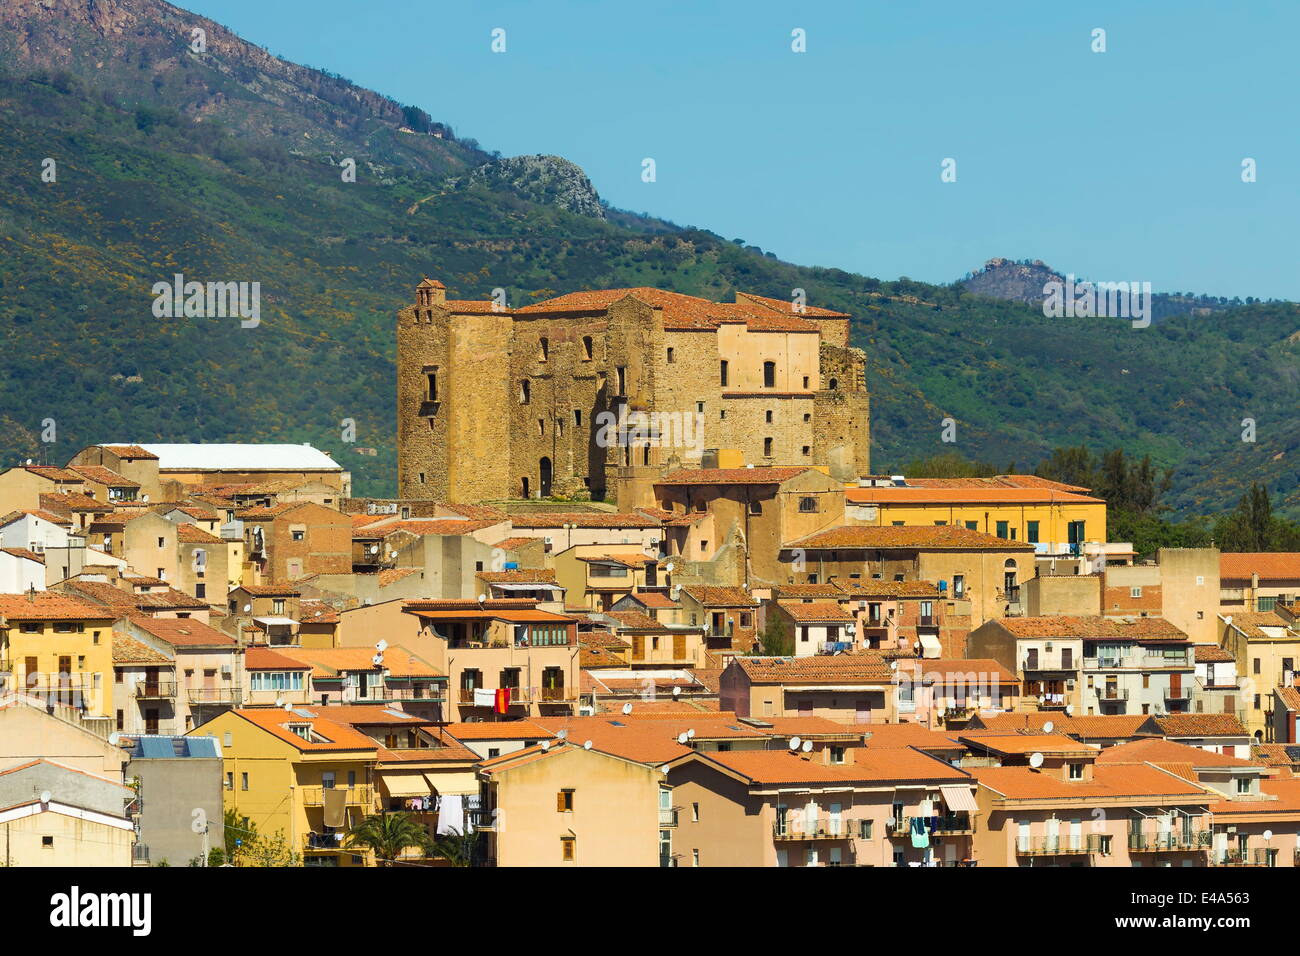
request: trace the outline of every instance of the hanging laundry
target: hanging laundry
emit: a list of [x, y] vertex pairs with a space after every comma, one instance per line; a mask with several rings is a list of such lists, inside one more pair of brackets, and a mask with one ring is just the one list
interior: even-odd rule
[[910, 824], [911, 841], [913, 848], [926, 848], [930, 846], [930, 840], [924, 819], [920, 817], [913, 817]]
[[485, 707], [491, 708], [495, 706], [496, 696], [494, 690], [487, 688], [474, 688], [473, 695], [473, 700], [474, 706]]

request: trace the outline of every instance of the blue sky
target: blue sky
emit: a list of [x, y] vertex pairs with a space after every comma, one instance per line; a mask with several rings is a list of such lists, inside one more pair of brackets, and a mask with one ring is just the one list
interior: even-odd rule
[[[994, 256], [1042, 259], [1055, 268], [1096, 280], [1151, 281], [1156, 290], [1300, 299], [1296, 233], [1300, 225], [1300, 126], [1296, 124], [1294, 36], [1300, 31], [1300, 3], [1104, 2], [894, 3], [780, 2], [433, 2], [425, 0], [179, 0], [286, 59], [330, 70], [426, 112], [503, 154], [556, 153], [581, 164], [608, 202], [753, 243], [796, 263], [835, 266], [877, 277], [949, 282]], [[1240, 165], [1247, 156], [1257, 161], [1258, 181], [1243, 184]], [[641, 182], [642, 158], [656, 160], [657, 182]], [[957, 182], [940, 182], [941, 162], [956, 159]], [[807, 52], [791, 52], [791, 30], [806, 30]], [[506, 53], [491, 52], [491, 30], [506, 30]], [[1106, 53], [1091, 51], [1094, 27], [1106, 30]]]

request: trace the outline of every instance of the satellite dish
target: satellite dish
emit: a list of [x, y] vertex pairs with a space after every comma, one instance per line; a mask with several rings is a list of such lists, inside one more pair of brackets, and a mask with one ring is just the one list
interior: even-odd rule
[[557, 738], [561, 740], [567, 740], [568, 733], [568, 729], [561, 729], [556, 733]]
[[40, 797], [40, 802], [43, 804], [47, 804], [51, 801], [52, 796], [51, 792], [47, 790], [41, 792]]
[[692, 739], [696, 736], [696, 732], [694, 728], [692, 728], [687, 731], [687, 736]]
[[1049, 720], [1044, 723], [1042, 728], [1043, 732], [1049, 734], [1054, 731], [1054, 723]]
[[283, 705], [283, 709], [287, 712], [291, 712], [293, 709], [293, 704], [289, 702], [285, 702]]
[[398, 553], [395, 549], [389, 552], [389, 556], [391, 559], [395, 559], [398, 557]]
[[677, 742], [680, 744], [685, 745], [689, 739], [686, 733], [682, 731], [677, 737]]
[[371, 545], [369, 548], [369, 553], [373, 554], [377, 553], [379, 549], [377, 545]]
[[592, 747], [592, 740], [586, 740], [583, 746], [585, 750], [590, 750]]
[[480, 604], [484, 603], [487, 599], [486, 594], [480, 593], [477, 599]]
[[1273, 834], [1271, 830], [1267, 829], [1262, 833], [1263, 840], [1267, 841], [1271, 841]]
[[387, 649], [388, 645], [386, 640], [382, 639], [375, 644], [376, 649], [381, 652], [381, 653]]
[[805, 753], [811, 752], [813, 745], [812, 741], [809, 740], [805, 740], [802, 745], [801, 749]]
[[625, 716], [631, 714], [632, 710], [632, 704], [630, 702], [623, 704], [622, 712]]
[[281, 697], [277, 697], [275, 704], [276, 707], [283, 707], [285, 704], [285, 700]]
[[1067, 715], [1072, 715], [1074, 709], [1072, 704], [1066, 706], [1065, 710]]
[[251, 604], [244, 604], [243, 609], [244, 613], [248, 613], [251, 612]]
[[541, 746], [542, 751], [549, 751], [550, 747], [550, 741], [542, 741]]
[[1042, 752], [1035, 752], [1029, 756], [1029, 762], [1030, 766], [1036, 769], [1042, 766], [1044, 759]]
[[382, 663], [383, 659], [383, 654], [375, 654], [371, 659], [373, 664], [378, 665]]
[[789, 744], [790, 750], [794, 751], [798, 750], [802, 742], [800, 737], [795, 736], [790, 739]]
[[681, 693], [681, 688], [678, 686], [673, 688], [673, 697], [679, 697]]
[[898, 666], [898, 660], [891, 660], [889, 664], [891, 671], [896, 671]]

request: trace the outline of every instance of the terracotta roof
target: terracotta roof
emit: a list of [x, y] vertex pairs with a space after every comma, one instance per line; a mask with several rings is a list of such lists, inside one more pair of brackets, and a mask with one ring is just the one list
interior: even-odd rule
[[1224, 553], [1220, 557], [1220, 582], [1235, 581], [1249, 581], [1255, 573], [1264, 580], [1300, 580], [1300, 552]]
[[499, 571], [486, 571], [477, 573], [477, 577], [486, 582], [491, 583], [555, 583], [556, 577], [553, 569], [538, 568], [536, 569], [515, 569]]
[[0, 528], [26, 516], [31, 516], [64, 527], [70, 526], [71, 522], [68, 518], [44, 509], [27, 509], [11, 512], [0, 519]]
[[112, 642], [112, 654], [114, 664], [167, 664], [174, 663], [174, 659], [137, 640], [114, 630]]
[[654, 485], [734, 485], [779, 484], [811, 469], [807, 467], [753, 467], [741, 468], [679, 469], [655, 481]]
[[301, 595], [298, 587], [292, 584], [282, 582], [280, 583], [248, 584], [239, 585], [241, 589], [254, 596], [274, 596], [295, 597]]
[[873, 723], [859, 728], [865, 735], [865, 744], [866, 748], [883, 749], [914, 748], [925, 752], [936, 751], [965, 751], [970, 749], [952, 737], [910, 722], [895, 724], [879, 724]]
[[787, 750], [741, 750], [701, 753], [700, 757], [728, 768], [758, 785], [826, 784], [913, 782], [955, 783], [972, 782], [969, 774], [913, 747], [882, 749], [861, 748], [854, 752], [852, 764], [825, 764], [814, 755], [795, 754]]
[[1203, 644], [1194, 645], [1195, 662], [1202, 663], [1233, 662], [1235, 657], [1225, 649], [1215, 645]]
[[1294, 712], [1300, 712], [1300, 691], [1293, 686], [1281, 686], [1276, 689], [1276, 694], [1279, 699], [1288, 710]]
[[742, 587], [728, 587], [697, 585], [684, 586], [682, 590], [702, 605], [706, 607], [757, 607], [759, 602], [746, 590]]
[[20, 594], [0, 594], [0, 615], [11, 622], [32, 621], [65, 621], [108, 620], [115, 616], [104, 608], [74, 596], [52, 591], [36, 591]]
[[1261, 628], [1265, 627], [1280, 628], [1288, 631], [1288, 623], [1274, 611], [1264, 612], [1237, 612], [1230, 615], [1224, 615], [1225, 619], [1231, 617], [1230, 626], [1236, 629], [1248, 638], [1259, 639], [1268, 639], [1269, 635]]
[[1164, 734], [1169, 737], [1236, 736], [1241, 737], [1249, 735], [1246, 727], [1232, 714], [1193, 714], [1171, 714], [1151, 718]]
[[24, 548], [0, 548], [0, 552], [6, 553], [12, 556], [43, 564], [42, 565], [46, 563], [43, 556]]
[[[327, 706], [300, 706], [291, 711], [286, 711], [280, 708], [235, 709], [233, 713], [268, 732], [299, 750], [305, 752], [346, 751], [365, 751], [374, 752], [377, 748], [376, 742], [346, 723], [328, 718], [331, 708]], [[308, 741], [289, 729], [292, 724], [311, 724], [313, 731], [327, 739], [319, 742]]]
[[991, 487], [969, 488], [939, 487], [887, 487], [852, 487], [845, 490], [846, 501], [857, 504], [904, 504], [917, 505], [978, 504], [985, 503], [998, 505], [1017, 504], [1106, 504], [1102, 499], [1051, 488], [1023, 488]]
[[197, 520], [212, 521], [219, 521], [221, 517], [218, 512], [205, 508], [192, 505], [180, 505], [173, 509], [183, 513]]
[[639, 513], [576, 512], [570, 513], [547, 512], [511, 515], [510, 520], [514, 528], [533, 529], [550, 529], [561, 528], [566, 524], [572, 524], [580, 528], [659, 528], [660, 521]]
[[1072, 716], [1055, 712], [1030, 712], [1026, 713], [1005, 713], [977, 717], [979, 728], [997, 732], [1028, 731], [1042, 732], [1046, 723], [1052, 723], [1054, 731], [1077, 737], [1089, 739], [1126, 739], [1138, 735], [1139, 728], [1150, 719], [1148, 715], [1086, 715]]
[[641, 568], [646, 564], [655, 562], [656, 558], [648, 555], [637, 553], [623, 553], [619, 554], [607, 553], [595, 555], [580, 555], [575, 559], [587, 563], [608, 563], [619, 564], [629, 568]]
[[818, 597], [841, 598], [847, 597], [847, 592], [835, 582], [825, 582], [813, 584], [786, 584], [778, 585], [774, 590], [776, 599], [787, 598], [814, 598]]
[[654, 618], [640, 611], [631, 610], [627, 611], [609, 611], [601, 612], [602, 615], [616, 621], [619, 629], [634, 630], [643, 630], [661, 632], [669, 630]]
[[507, 518], [506, 513], [497, 508], [491, 506], [478, 504], [443, 502], [440, 507], [466, 518], [497, 523]]
[[1260, 781], [1260, 788], [1266, 799], [1256, 800], [1223, 800], [1211, 805], [1210, 810], [1216, 817], [1253, 814], [1272, 815], [1287, 815], [1300, 813], [1300, 778], [1266, 779]]
[[135, 444], [128, 445], [100, 445], [100, 447], [112, 453], [119, 458], [131, 459], [158, 460], [158, 456], [148, 451], [139, 445]]
[[1039, 752], [1050, 755], [1076, 755], [1095, 756], [1100, 752], [1097, 746], [1080, 742], [1059, 731], [1050, 733], [1028, 734], [987, 734], [983, 733], [957, 734], [958, 740], [966, 745], [1005, 755], [1027, 755]]
[[390, 676], [396, 678], [410, 677], [433, 678], [444, 676], [441, 672], [400, 647], [388, 647], [383, 653], [382, 664], [374, 664], [375, 649], [368, 647], [344, 647], [324, 648], [280, 647], [275, 650], [282, 656], [311, 665], [314, 678], [332, 678], [341, 676], [345, 671], [387, 671]]
[[1199, 786], [1152, 766], [1139, 765], [1103, 765], [1094, 767], [1093, 779], [1089, 781], [1067, 781], [1054, 774], [1039, 772], [1024, 766], [973, 768], [971, 772], [981, 785], [1008, 799], [1035, 800], [1057, 800], [1064, 799], [1084, 801], [1112, 798], [1186, 797], [1189, 804], [1207, 802], [1213, 798]]
[[922, 659], [919, 663], [923, 680], [942, 683], [1014, 684], [1018, 683], [1018, 678], [998, 661], [991, 659]]
[[258, 646], [251, 646], [246, 649], [244, 660], [246, 670], [311, 670], [311, 665], [280, 653], [276, 650], [268, 647]]
[[725, 323], [744, 323], [752, 331], [817, 332], [819, 327], [801, 316], [843, 317], [841, 313], [806, 308], [804, 313], [792, 313], [790, 304], [754, 296], [739, 296], [733, 303], [718, 303], [710, 300], [649, 287], [583, 291], [565, 294], [514, 310], [516, 314], [528, 315], [542, 313], [598, 314], [606, 312], [615, 302], [630, 296], [653, 308], [661, 310], [664, 328], [671, 331], [712, 330]]
[[542, 539], [536, 537], [518, 536], [503, 539], [495, 543], [493, 547], [506, 551], [512, 551]]
[[767, 297], [749, 293], [737, 293], [737, 299], [742, 298], [765, 306], [784, 313], [822, 318], [849, 318], [848, 314], [828, 309], [808, 305], [798, 306], [791, 300], [785, 300]]
[[303, 624], [338, 624], [340, 619], [338, 610], [331, 605], [322, 601], [312, 600], [301, 600], [299, 607], [299, 621]]
[[872, 579], [853, 580], [849, 579], [840, 583], [845, 597], [856, 600], [866, 598], [926, 599], [939, 597], [941, 593], [933, 582], [925, 581], [892, 581]]
[[1259, 765], [1250, 761], [1159, 738], [1149, 738], [1121, 744], [1104, 749], [1097, 758], [1096, 764], [1139, 764], [1143, 763], [1166, 764], [1188, 764], [1195, 768], [1249, 767]]
[[1167, 620], [1157, 617], [1140, 617], [1128, 619], [1119, 619], [1096, 616], [1047, 616], [1039, 617], [1000, 618], [996, 622], [1014, 636], [1023, 638], [1052, 637], [1109, 640], [1159, 640], [1188, 641], [1187, 635]]
[[190, 618], [164, 618], [139, 616], [131, 620], [135, 626], [176, 647], [228, 647], [237, 644], [233, 638], [203, 623]]
[[354, 531], [354, 537], [361, 538], [386, 537], [394, 532], [404, 532], [418, 536], [441, 535], [453, 536], [468, 535], [500, 523], [499, 520], [480, 521], [461, 518], [411, 518], [365, 527], [359, 531]]
[[822, 601], [818, 602], [786, 604], [778, 606], [796, 622], [851, 622], [855, 620], [854, 614], [833, 602]]
[[601, 630], [579, 632], [578, 639], [580, 644], [606, 648], [625, 649], [629, 648], [630, 644], [609, 631]]
[[937, 550], [1033, 551], [1035, 546], [1022, 542], [1012, 541], [958, 526], [873, 526], [845, 525], [823, 530], [782, 545], [783, 548], [824, 549], [907, 549]]
[[892, 682], [893, 674], [881, 656], [873, 651], [855, 655], [813, 656], [800, 658], [784, 657], [753, 657], [737, 655], [732, 661], [755, 683], [803, 684], [846, 683], [862, 683], [875, 684]]
[[634, 600], [649, 609], [677, 609], [681, 606], [679, 602], [674, 601], [664, 593], [655, 591], [640, 591], [623, 596], [622, 600]]
[[420, 568], [409, 567], [407, 568], [400, 568], [382, 569], [377, 574], [377, 581], [380, 588], [388, 587], [413, 574], [420, 573]]
[[490, 740], [551, 739], [554, 735], [552, 730], [527, 720], [469, 722], [465, 723], [448, 723], [441, 728], [447, 735], [462, 741]]
[[222, 539], [213, 535], [191, 523], [182, 523], [177, 526], [178, 541], [185, 543], [208, 544], [222, 544]]

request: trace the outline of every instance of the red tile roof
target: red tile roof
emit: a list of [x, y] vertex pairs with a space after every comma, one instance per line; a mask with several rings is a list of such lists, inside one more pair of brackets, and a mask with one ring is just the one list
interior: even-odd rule
[[1249, 581], [1255, 573], [1265, 580], [1280, 580], [1285, 581], [1300, 580], [1300, 552], [1280, 552], [1248, 553], [1222, 553], [1220, 557], [1220, 574], [1221, 582], [1234, 581]]
[[753, 467], [741, 468], [679, 469], [655, 481], [654, 485], [735, 485], [780, 484], [810, 469], [806, 467]]
[[1007, 540], [959, 526], [868, 526], [846, 525], [823, 530], [785, 544], [785, 548], [818, 549], [859, 549], [1014, 551], [1033, 552], [1033, 544]]
[[738, 655], [733, 658], [733, 665], [738, 667], [747, 675], [751, 682], [769, 684], [795, 684], [854, 683], [875, 684], [892, 682], [893, 674], [883, 658], [878, 653], [869, 651], [860, 654], [850, 655], [814, 656], [800, 658], [786, 657], [753, 657]]

